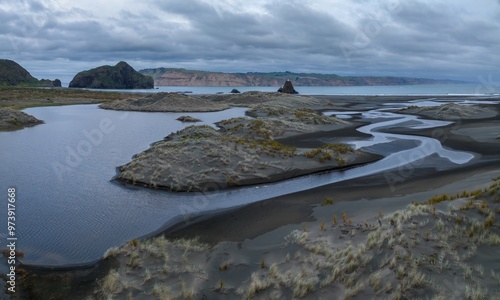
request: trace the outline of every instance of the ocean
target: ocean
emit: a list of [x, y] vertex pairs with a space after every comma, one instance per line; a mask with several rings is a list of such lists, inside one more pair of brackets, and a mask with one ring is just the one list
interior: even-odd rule
[[[295, 90], [304, 95], [430, 95], [460, 95], [483, 96], [496, 96], [500, 95], [500, 84], [492, 83], [493, 84], [479, 83], [475, 84], [472, 83], [468, 84], [448, 84], [426, 85], [411, 85], [389, 86], [295, 86]], [[236, 87], [216, 86], [217, 87], [209, 86], [159, 86], [152, 90], [105, 90], [110, 91], [149, 93], [156, 92], [176, 92], [198, 94], [206, 94], [229, 93], [232, 89], [236, 89], [241, 92], [252, 91], [275, 92], [280, 87], [258, 86], [240, 86]]]

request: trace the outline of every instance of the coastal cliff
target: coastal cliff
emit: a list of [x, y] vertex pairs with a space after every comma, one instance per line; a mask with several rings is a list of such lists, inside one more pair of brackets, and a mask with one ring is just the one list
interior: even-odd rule
[[192, 70], [168, 68], [157, 68], [155, 69], [145, 69], [138, 72], [144, 75], [151, 76], [154, 80], [156, 86], [281, 86], [285, 80], [292, 80], [296, 86], [366, 86], [389, 85], [407, 85], [457, 83], [459, 82], [448, 80], [439, 80], [420, 78], [392, 77], [379, 77], [365, 76], [347, 77], [334, 74], [303, 73], [283, 72], [257, 73], [259, 72], [239, 73], [233, 73], [211, 72]]

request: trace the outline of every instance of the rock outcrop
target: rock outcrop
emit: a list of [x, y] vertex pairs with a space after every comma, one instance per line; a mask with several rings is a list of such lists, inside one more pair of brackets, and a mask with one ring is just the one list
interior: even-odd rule
[[143, 75], [136, 71], [129, 65], [125, 62], [121, 61], [116, 66], [103, 66], [89, 70], [83, 71], [77, 74], [69, 84], [69, 88], [84, 88], [107, 89], [150, 89], [154, 88], [154, 83], [153, 78]]
[[290, 94], [298, 94], [298, 93], [294, 88], [291, 81], [289, 80], [287, 80], [282, 87], [278, 89], [278, 92]]
[[10, 108], [0, 108], [0, 130], [12, 130], [21, 129], [25, 127], [33, 126], [44, 123], [43, 121], [39, 120], [32, 116], [20, 111]]
[[53, 81], [46, 79], [39, 80], [31, 75], [27, 70], [17, 63], [15, 61], [3, 59], [0, 59], [0, 86], [18, 86], [41, 87], [61, 87], [61, 82], [57, 79]]

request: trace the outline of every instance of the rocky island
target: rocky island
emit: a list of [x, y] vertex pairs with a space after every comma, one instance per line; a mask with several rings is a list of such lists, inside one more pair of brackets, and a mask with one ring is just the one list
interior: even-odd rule
[[154, 88], [154, 82], [151, 77], [143, 75], [136, 71], [129, 65], [125, 62], [121, 61], [116, 66], [103, 66], [81, 72], [77, 74], [69, 84], [69, 88], [82, 88], [105, 89], [150, 89]]

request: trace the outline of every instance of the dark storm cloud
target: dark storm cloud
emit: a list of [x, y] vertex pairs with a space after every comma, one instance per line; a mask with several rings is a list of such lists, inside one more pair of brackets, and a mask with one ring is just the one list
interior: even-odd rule
[[[369, 74], [392, 75], [406, 74], [431, 77], [445, 77], [449, 75], [470, 79], [495, 70], [500, 63], [500, 20], [499, 1], [484, 0], [484, 10], [477, 10], [467, 1], [448, 2], [420, 1], [411, 2], [370, 0], [345, 3], [341, 1], [257, 1], [250, 4], [240, 1], [211, 1], [193, 0], [145, 1], [140, 4], [126, 1], [111, 1], [101, 8], [102, 1], [86, 5], [66, 3], [61, 0], [46, 1], [25, 1], [0, 4], [0, 55], [37, 68], [47, 61], [47, 69], [65, 69], [61, 64], [67, 64], [67, 74], [106, 63], [113, 64], [120, 60], [128, 60], [135, 68], [156, 67], [185, 67], [221, 71], [266, 71], [279, 70], [333, 72], [344, 74]], [[35, 69], [35, 75], [47, 77], [42, 70]], [[461, 70], [465, 75], [456, 74]]]

